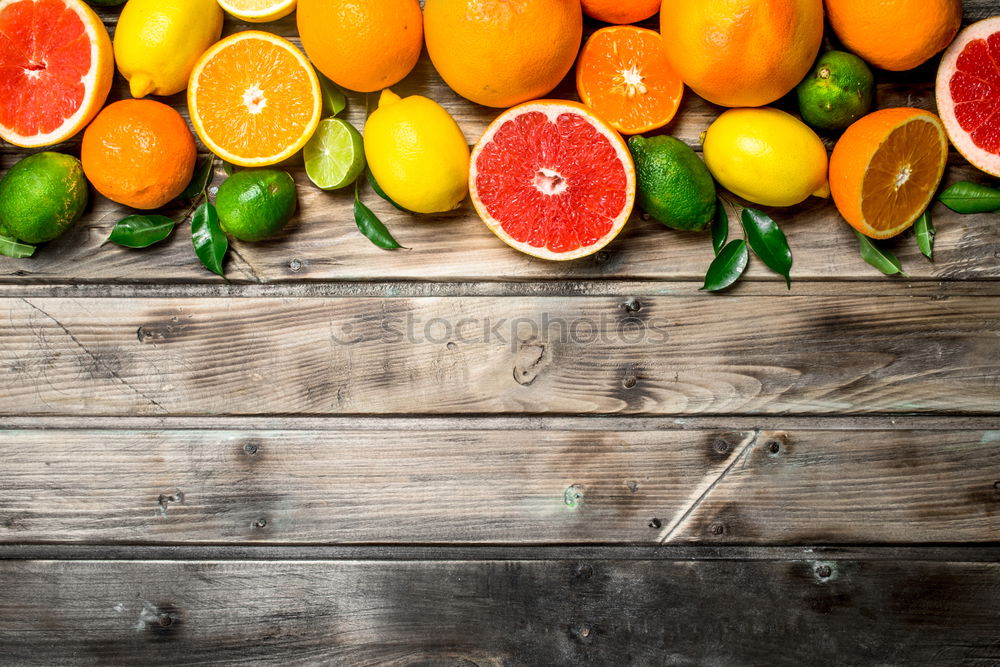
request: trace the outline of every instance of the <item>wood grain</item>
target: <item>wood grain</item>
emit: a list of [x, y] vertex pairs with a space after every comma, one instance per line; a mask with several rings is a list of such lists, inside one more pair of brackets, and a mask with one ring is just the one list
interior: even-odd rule
[[994, 413], [1000, 396], [1000, 301], [991, 297], [911, 298], [796, 297], [739, 299], [698, 296], [631, 299], [626, 297], [351, 299], [7, 299], [0, 301], [0, 415], [469, 414], [600, 414], [677, 415], [713, 414]]
[[0, 652], [16, 665], [199, 664], [561, 665], [565, 664], [786, 665], [989, 665], [1000, 661], [1000, 567], [997, 563], [786, 560], [770, 561], [565, 561], [393, 562], [258, 562], [0, 561]]
[[713, 430], [634, 431], [460, 430], [402, 431], [205, 431], [3, 430], [0, 442], [0, 543], [295, 544], [739, 544], [987, 543], [1000, 541], [1000, 431], [956, 430], [761, 431]]
[[[410, 280], [463, 280], [652, 279], [700, 282], [713, 256], [707, 235], [675, 232], [637, 214], [621, 236], [605, 250], [593, 257], [569, 263], [552, 263], [527, 257], [505, 246], [481, 223], [468, 201], [459, 210], [440, 216], [412, 216], [400, 213], [365, 188], [364, 198], [410, 251], [392, 253], [377, 249], [360, 235], [353, 221], [351, 192], [320, 192], [307, 180], [298, 157], [286, 165], [299, 183], [300, 213], [282, 236], [261, 244], [236, 243], [227, 271], [230, 281], [247, 282]], [[104, 243], [115, 222], [130, 211], [97, 196], [86, 217], [60, 238], [40, 249], [35, 258], [20, 261], [0, 256], [0, 282], [18, 283], [63, 281], [114, 282], [223, 282], [200, 266], [193, 253], [186, 224], [181, 226], [170, 241], [138, 252]], [[939, 233], [934, 264], [921, 257], [910, 232], [890, 244], [913, 279], [1000, 279], [1000, 217], [993, 215], [960, 216], [937, 204], [932, 211]], [[787, 232], [796, 259], [792, 274], [797, 280], [865, 280], [883, 284], [888, 280], [859, 259], [855, 238], [830, 202], [813, 198], [798, 207], [769, 210]], [[464, 101], [443, 84], [425, 54], [412, 74], [395, 88], [402, 94], [424, 94], [441, 102], [457, 119], [472, 144], [499, 112]], [[879, 72], [878, 104], [883, 107], [907, 105], [934, 110], [933, 89], [934, 68], [933, 63], [908, 73]], [[701, 134], [722, 109], [688, 94], [675, 121], [664, 130], [697, 147]], [[947, 179], [991, 182], [989, 178], [955, 155]], [[363, 128], [367, 103], [364, 95], [352, 94], [346, 118]], [[995, 13], [994, 4], [980, 0], [964, 3], [968, 20]], [[292, 18], [265, 26], [298, 42]], [[779, 280], [758, 262], [753, 262], [748, 275], [751, 280]], [[575, 98], [572, 74], [551, 95]], [[129, 97], [124, 80], [118, 74], [111, 100]], [[24, 151], [0, 153], [0, 167], [8, 168]], [[163, 99], [186, 114], [183, 94]], [[164, 212], [182, 220], [188, 208], [177, 204]], [[256, 26], [226, 21], [227, 33]], [[102, 9], [102, 13], [113, 28], [117, 9]], [[77, 139], [58, 148], [78, 153]], [[600, 25], [588, 21], [588, 33]], [[790, 99], [779, 104], [792, 109]]]

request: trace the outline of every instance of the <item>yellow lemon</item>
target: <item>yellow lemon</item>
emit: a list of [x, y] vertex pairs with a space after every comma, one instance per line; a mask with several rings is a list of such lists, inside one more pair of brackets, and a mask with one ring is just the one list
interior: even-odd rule
[[224, 13], [216, 0], [129, 0], [121, 13], [114, 36], [114, 54], [119, 71], [129, 82], [132, 96], [139, 99], [147, 95], [171, 95], [184, 90], [196, 61], [220, 37]]
[[428, 98], [416, 95], [402, 99], [386, 88], [381, 95], [378, 108], [369, 117], [364, 129], [364, 150], [371, 173], [387, 195], [402, 207], [417, 213], [440, 213], [456, 208], [467, 195], [470, 152], [468, 144], [459, 126], [443, 107]]
[[748, 201], [767, 206], [790, 206], [800, 203], [811, 195], [826, 197], [830, 194], [827, 178], [828, 158], [825, 146], [813, 130], [792, 115], [773, 108], [745, 108], [726, 111], [710, 126], [703, 139], [703, 153], [705, 162], [715, 179], [725, 188]]
[[297, 0], [218, 0], [221, 7], [228, 13], [238, 19], [249, 22], [260, 23], [275, 21], [288, 15], [296, 9]]

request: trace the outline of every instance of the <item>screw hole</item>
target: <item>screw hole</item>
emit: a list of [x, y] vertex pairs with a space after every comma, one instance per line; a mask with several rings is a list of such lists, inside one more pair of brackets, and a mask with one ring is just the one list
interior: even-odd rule
[[827, 565], [821, 565], [816, 567], [815, 572], [818, 577], [824, 579], [829, 578], [832, 574], [832, 568]]

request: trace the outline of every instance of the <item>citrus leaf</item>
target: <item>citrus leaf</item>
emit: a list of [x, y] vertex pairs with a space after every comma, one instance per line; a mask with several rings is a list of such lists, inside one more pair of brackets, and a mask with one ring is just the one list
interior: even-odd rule
[[224, 173], [228, 176], [230, 176], [235, 172], [240, 168], [224, 160], [222, 164]]
[[31, 257], [36, 250], [36, 246], [29, 244], [22, 243], [15, 238], [4, 236], [0, 236], [0, 255], [16, 258], [24, 258]]
[[866, 262], [886, 275], [892, 275], [897, 274], [904, 275], [901, 264], [892, 252], [876, 245], [871, 239], [857, 231], [853, 230], [859, 241], [859, 251], [861, 256]]
[[705, 283], [701, 289], [708, 291], [717, 291], [725, 289], [737, 281], [746, 269], [749, 257], [746, 242], [741, 238], [728, 243], [718, 254], [711, 264], [706, 274]]
[[203, 193], [207, 188], [214, 170], [214, 156], [208, 156], [199, 161], [195, 169], [191, 180], [185, 189], [179, 196], [180, 199], [192, 199]]
[[925, 211], [917, 220], [914, 225], [917, 244], [922, 254], [929, 259], [933, 260], [933, 248], [936, 232], [930, 216], [929, 211]]
[[228, 240], [221, 228], [215, 206], [206, 200], [194, 212], [191, 223], [192, 241], [197, 255], [204, 266], [220, 276], [224, 276], [222, 263], [228, 249]]
[[355, 195], [354, 212], [356, 224], [361, 233], [373, 243], [382, 249], [391, 250], [403, 248], [394, 238], [378, 217], [364, 204], [359, 200], [357, 184], [355, 182]]
[[175, 225], [174, 221], [164, 215], [130, 215], [118, 221], [107, 240], [122, 246], [132, 248], [144, 248], [163, 240], [169, 237]]
[[336, 116], [346, 108], [346, 99], [340, 88], [324, 75], [317, 71], [317, 75], [319, 80], [321, 89], [322, 109], [323, 118]]
[[786, 285], [790, 290], [790, 270], [792, 266], [792, 255], [785, 235], [775, 222], [767, 214], [755, 209], [746, 208], [742, 211], [741, 218], [742, 224], [749, 246], [760, 259], [771, 269], [785, 278]]
[[1000, 190], [968, 181], [963, 181], [954, 184], [941, 193], [938, 198], [946, 206], [957, 213], [964, 214], [995, 212], [1000, 210]]
[[729, 225], [728, 215], [725, 209], [724, 204], [721, 198], [717, 198], [715, 214], [711, 227], [712, 241], [715, 254], [718, 255], [726, 243], [728, 237]]
[[367, 179], [370, 186], [377, 195], [389, 203], [395, 208], [403, 212], [412, 213], [398, 204], [386, 194], [379, 184], [378, 184], [369, 168], [366, 172]]

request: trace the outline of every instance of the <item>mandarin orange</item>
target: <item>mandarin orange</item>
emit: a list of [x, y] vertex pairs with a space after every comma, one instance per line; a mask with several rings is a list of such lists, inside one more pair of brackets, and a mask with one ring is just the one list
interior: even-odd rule
[[389, 87], [404, 78], [416, 65], [423, 43], [422, 17], [418, 0], [299, 0], [296, 17], [297, 25], [303, 48], [311, 61], [320, 72], [342, 87], [359, 92], [371, 92]]
[[661, 31], [670, 61], [685, 83], [699, 95], [713, 103], [731, 107], [755, 107], [769, 104], [791, 91], [809, 71], [819, 51], [824, 28], [822, 0], [701, 0], [693, 1], [663, 0], [660, 16]]
[[129, 99], [113, 103], [100, 112], [84, 132], [81, 150], [81, 161], [86, 177], [102, 195], [116, 202], [137, 209], [153, 209], [161, 207], [179, 195], [191, 180], [197, 156], [194, 138], [185, 121], [175, 109], [156, 101], [147, 99]]
[[426, 0], [424, 11], [424, 30], [427, 49], [435, 68], [448, 85], [461, 96], [484, 106], [507, 107], [543, 96], [552, 90], [570, 70], [577, 56], [582, 36], [582, 12], [579, 0]]
[[616, 24], [627, 24], [639, 22], [652, 17], [660, 8], [661, 0], [582, 0], [582, 7], [585, 14], [600, 21]]

